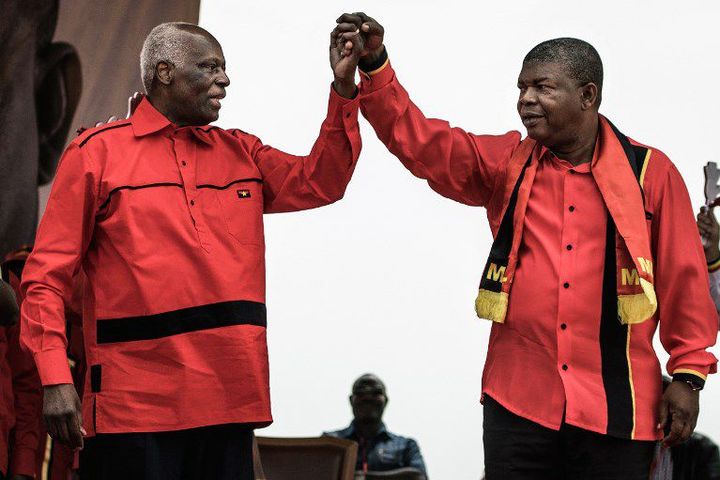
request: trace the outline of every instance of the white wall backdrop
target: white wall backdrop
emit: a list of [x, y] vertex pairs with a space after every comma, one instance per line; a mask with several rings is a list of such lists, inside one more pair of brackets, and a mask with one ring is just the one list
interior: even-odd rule
[[[308, 436], [345, 425], [352, 419], [347, 399], [353, 378], [370, 370], [387, 382], [390, 403], [385, 416], [389, 429], [418, 439], [433, 479], [478, 479], [482, 471], [482, 410], [478, 400], [490, 323], [475, 319], [472, 301], [492, 239], [483, 212], [440, 197], [408, 172], [385, 149], [367, 123], [361, 119], [364, 146], [357, 169], [344, 200], [332, 206], [309, 212], [267, 216], [269, 339], [275, 424], [261, 433], [276, 436]], [[631, 137], [662, 149], [680, 168], [696, 205], [702, 204], [702, 164], [720, 159], [716, 150], [720, 37], [717, 32], [719, 2], [627, 1], [584, 2], [575, 0], [494, 2], [397, 0], [389, 1], [260, 1], [202, 0], [200, 20], [223, 44], [231, 82], [219, 125], [251, 131], [270, 145], [298, 154], [308, 153], [324, 117], [331, 75], [327, 57], [329, 33], [341, 12], [363, 10], [386, 26], [386, 45], [400, 80], [427, 115], [443, 118], [476, 133], [500, 133], [522, 127], [515, 110], [517, 76], [525, 52], [544, 39], [576, 35], [594, 44], [605, 62], [605, 87], [602, 111]], [[720, 438], [720, 378], [712, 378], [703, 394], [699, 430]]]

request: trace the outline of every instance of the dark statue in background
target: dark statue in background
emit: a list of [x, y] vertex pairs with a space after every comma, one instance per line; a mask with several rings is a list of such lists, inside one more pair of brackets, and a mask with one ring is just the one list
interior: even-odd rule
[[75, 48], [66, 42], [52, 42], [58, 16], [58, 1], [37, 0], [3, 2], [3, 13], [0, 17], [0, 112], [2, 131], [0, 135], [0, 246], [0, 258], [24, 245], [33, 243], [37, 223], [38, 207], [38, 187], [51, 181], [64, 146], [79, 99], [82, 86], [80, 61]]

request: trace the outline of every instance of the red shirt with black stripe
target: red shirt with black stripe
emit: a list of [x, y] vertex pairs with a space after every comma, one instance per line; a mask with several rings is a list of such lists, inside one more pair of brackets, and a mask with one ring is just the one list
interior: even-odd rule
[[[670, 355], [666, 370], [676, 378], [703, 385], [708, 374], [717, 371], [717, 358], [706, 349], [715, 344], [719, 320], [709, 293], [707, 270], [688, 193], [678, 170], [662, 152], [652, 147], [641, 176], [655, 271], [655, 284], [659, 305], [655, 315], [643, 323], [629, 326], [601, 320], [607, 210], [592, 173], [592, 163], [573, 167], [544, 148], [535, 150], [539, 164], [528, 202], [515, 276], [505, 324], [493, 324], [483, 378], [483, 391], [512, 412], [548, 428], [559, 429], [562, 422], [599, 433], [640, 440], [654, 440], [663, 437], [657, 426], [662, 387], [661, 369], [651, 341], [659, 325], [661, 343]], [[499, 202], [490, 202], [497, 188], [504, 186], [507, 163], [522, 140], [519, 131], [500, 135], [475, 135], [442, 120], [426, 118], [397, 79], [388, 62], [361, 78], [360, 108], [384, 144], [416, 176], [425, 179], [439, 194], [468, 205], [496, 208]], [[488, 211], [489, 217], [498, 218], [498, 211]], [[480, 269], [485, 259], [480, 256], [476, 261]], [[601, 135], [596, 145], [604, 145]]]
[[68, 366], [63, 299], [71, 290], [74, 273], [82, 267], [87, 278], [83, 296], [83, 325], [87, 367], [82, 420], [89, 433], [170, 431], [226, 423], [270, 424], [271, 420], [266, 339], [265, 272], [263, 213], [288, 212], [329, 205], [343, 197], [361, 148], [357, 119], [357, 100], [344, 99], [331, 89], [327, 116], [309, 156], [293, 156], [261, 143], [258, 138], [242, 131], [208, 127], [176, 127], [144, 98], [131, 118], [86, 131], [72, 142], [63, 155], [33, 251], [25, 268], [22, 287], [27, 294], [21, 310], [23, 343], [33, 354], [43, 386], [73, 382]]

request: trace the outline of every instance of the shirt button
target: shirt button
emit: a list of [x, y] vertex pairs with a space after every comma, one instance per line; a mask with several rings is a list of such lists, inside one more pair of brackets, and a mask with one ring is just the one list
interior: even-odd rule
[[560, 327], [562, 330], [566, 330], [567, 329], [567, 325], [564, 323], [560, 325]]
[[566, 281], [563, 285], [564, 288], [567, 289], [570, 287], [570, 284], [567, 282]]
[[567, 250], [569, 251], [573, 249], [573, 246], [570, 244], [569, 243], [566, 247]]
[[194, 200], [191, 200], [190, 203], [191, 206], [194, 206], [195, 204]]
[[568, 366], [565, 364], [563, 364], [562, 367], [563, 370], [566, 371], [568, 370]]
[[572, 212], [575, 210], [575, 206], [569, 206], [569, 211]]
[[182, 161], [181, 164], [183, 167], [187, 165], [186, 161]]

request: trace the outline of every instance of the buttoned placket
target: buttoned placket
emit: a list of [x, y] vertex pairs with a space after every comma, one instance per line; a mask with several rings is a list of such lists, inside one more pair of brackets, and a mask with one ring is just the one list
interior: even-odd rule
[[197, 234], [199, 243], [204, 250], [209, 251], [210, 247], [210, 236], [202, 214], [203, 208], [197, 186], [197, 143], [189, 129], [184, 128], [174, 130], [169, 133], [169, 137], [172, 143], [174, 156], [175, 161], [182, 180], [183, 188], [190, 219]]
[[572, 328], [573, 306], [577, 303], [576, 292], [574, 287], [577, 257], [578, 236], [577, 219], [582, 213], [577, 207], [578, 182], [582, 181], [582, 174], [573, 169], [566, 169], [563, 175], [563, 219], [560, 250], [558, 297], [557, 326], [557, 367], [562, 377], [568, 374], [571, 368], [572, 348]]

